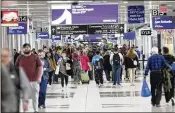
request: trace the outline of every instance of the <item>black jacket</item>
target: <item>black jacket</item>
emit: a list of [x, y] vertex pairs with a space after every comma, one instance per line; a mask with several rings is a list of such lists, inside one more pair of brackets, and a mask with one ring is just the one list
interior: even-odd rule
[[[137, 56], [134, 58], [125, 57], [125, 67], [128, 68], [134, 68], [138, 67], [139, 62], [138, 64], [138, 57]], [[136, 60], [137, 62], [137, 66], [134, 65], [134, 60]]]
[[110, 55], [106, 55], [103, 57], [103, 61], [105, 63], [103, 63], [105, 71], [106, 70], [110, 70], [111, 72], [112, 68], [112, 67], [110, 63]]

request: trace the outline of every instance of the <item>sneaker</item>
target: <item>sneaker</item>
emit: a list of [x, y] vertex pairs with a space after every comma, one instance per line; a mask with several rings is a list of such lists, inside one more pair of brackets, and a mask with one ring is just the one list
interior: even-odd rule
[[80, 81], [79, 84], [82, 85], [82, 81]]
[[51, 88], [51, 85], [48, 84], [47, 87], [50, 88]]

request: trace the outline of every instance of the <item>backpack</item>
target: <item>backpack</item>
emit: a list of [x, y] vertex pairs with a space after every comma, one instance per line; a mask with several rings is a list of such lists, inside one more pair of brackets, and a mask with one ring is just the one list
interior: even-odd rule
[[101, 57], [100, 59], [95, 61], [95, 65], [94, 66], [95, 70], [103, 70], [104, 69], [103, 64], [103, 59]]
[[119, 67], [120, 65], [120, 57], [118, 53], [116, 55], [114, 52], [113, 59], [113, 66], [115, 67]]

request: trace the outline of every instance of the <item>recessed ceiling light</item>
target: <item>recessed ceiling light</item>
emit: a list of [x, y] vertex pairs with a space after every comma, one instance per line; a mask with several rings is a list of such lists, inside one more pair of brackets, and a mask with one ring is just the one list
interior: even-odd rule
[[126, 4], [129, 2], [125, 1], [122, 3]]
[[123, 7], [127, 7], [125, 6], [120, 6]]

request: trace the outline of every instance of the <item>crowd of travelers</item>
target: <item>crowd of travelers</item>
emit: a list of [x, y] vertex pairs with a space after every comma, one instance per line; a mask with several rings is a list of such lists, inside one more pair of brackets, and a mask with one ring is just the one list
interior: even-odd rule
[[[96, 46], [88, 45], [79, 45], [79, 46], [68, 44], [64, 46], [53, 47], [49, 48], [45, 46], [37, 51], [35, 49], [31, 49], [31, 45], [27, 43], [23, 45], [23, 51], [18, 53], [16, 49], [14, 49], [12, 55], [10, 50], [6, 48], [2, 49], [2, 78], [1, 76], [2, 81], [1, 86], [2, 84], [2, 111], [7, 112], [19, 112], [20, 100], [22, 99], [23, 110], [26, 111], [28, 110], [28, 105], [30, 97], [32, 100], [33, 108], [35, 112], [38, 112], [38, 109], [43, 109], [47, 107], [45, 103], [46, 99], [47, 88], [52, 86], [52, 84], [59, 84], [59, 80], [61, 80], [61, 85], [62, 89], [63, 97], [67, 98], [69, 97], [67, 89], [69, 82], [70, 77], [76, 85], [80, 85], [84, 83], [90, 83], [90, 81], [95, 80], [97, 87], [103, 87], [104, 83], [104, 74], [107, 82], [112, 82], [114, 87], [121, 87], [123, 80], [130, 82], [131, 87], [135, 86], [135, 81], [137, 78], [136, 73], [140, 66], [139, 60], [141, 56], [141, 52], [139, 51], [138, 47], [129, 47], [124, 44], [122, 48], [116, 45], [111, 49], [105, 48], [95, 45]], [[152, 50], [152, 55], [148, 60], [144, 75], [144, 80], [147, 76], [150, 69], [150, 75], [151, 91], [152, 97], [151, 102], [153, 106], [160, 107], [160, 102], [162, 94], [162, 88], [164, 85], [164, 89], [166, 100], [166, 102], [172, 101], [172, 105], [174, 105], [174, 78], [173, 64], [175, 60], [175, 57], [169, 54], [169, 51], [167, 47], [164, 47], [162, 55], [159, 54], [158, 48], [154, 47]], [[11, 56], [13, 56], [13, 60], [11, 60]], [[121, 75], [125, 75], [124, 77]]]

